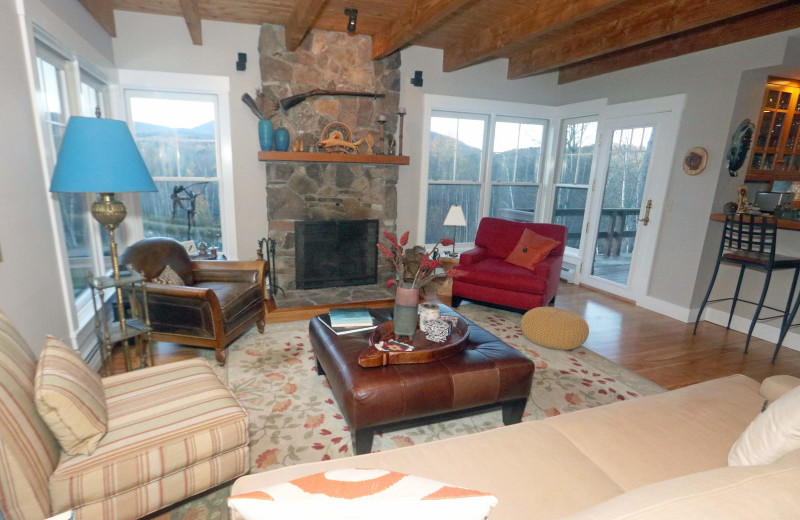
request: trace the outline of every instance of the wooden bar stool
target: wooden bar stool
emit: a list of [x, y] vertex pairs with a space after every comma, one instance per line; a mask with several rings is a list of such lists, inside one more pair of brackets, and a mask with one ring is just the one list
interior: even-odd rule
[[[775, 354], [791, 322], [789, 315], [800, 269], [800, 258], [776, 254], [777, 220], [769, 217], [739, 214], [731, 214], [726, 216], [718, 257], [712, 278], [696, 319], [693, 332], [694, 335], [706, 304], [733, 299], [726, 329], [730, 326], [738, 300], [757, 306], [747, 334], [745, 353], [747, 353], [754, 328], [758, 321], [782, 318], [781, 337]], [[785, 310], [764, 305], [773, 270], [795, 269], [793, 279]], [[711, 301], [708, 300], [713, 288], [720, 266], [723, 262], [727, 264], [740, 265], [740, 272], [733, 298], [723, 298]], [[739, 299], [739, 292], [746, 268], [758, 269], [765, 272], [764, 285], [758, 303]], [[782, 313], [764, 318], [759, 318], [761, 311], [765, 308]]]

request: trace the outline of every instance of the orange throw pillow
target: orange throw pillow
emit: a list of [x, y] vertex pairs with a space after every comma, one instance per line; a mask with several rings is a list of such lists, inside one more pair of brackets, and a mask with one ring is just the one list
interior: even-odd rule
[[504, 261], [529, 269], [533, 269], [535, 265], [545, 259], [553, 249], [559, 246], [561, 242], [537, 234], [526, 228], [514, 249]]

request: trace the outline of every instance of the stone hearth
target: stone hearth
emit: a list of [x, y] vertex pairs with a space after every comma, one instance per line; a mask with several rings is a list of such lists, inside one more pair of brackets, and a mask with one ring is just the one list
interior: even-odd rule
[[[307, 150], [317, 143], [325, 126], [334, 121], [344, 122], [352, 129], [354, 140], [370, 135], [378, 149], [380, 130], [377, 120], [379, 115], [386, 115], [386, 135], [395, 133], [399, 100], [399, 52], [381, 61], [371, 61], [371, 37], [324, 31], [312, 31], [294, 53], [285, 50], [283, 26], [263, 24], [259, 43], [262, 89], [258, 101], [265, 113], [275, 113], [270, 118], [276, 128], [281, 124], [289, 130], [292, 144], [299, 139]], [[278, 285], [289, 291], [295, 289], [294, 222], [298, 220], [347, 220], [378, 219], [380, 230], [395, 232], [397, 211], [396, 187], [399, 167], [390, 165], [327, 163], [274, 163], [266, 162], [267, 207], [270, 237], [276, 241], [275, 267]], [[314, 89], [383, 93], [386, 98], [320, 96], [312, 97], [287, 111], [273, 108], [280, 99]], [[379, 255], [378, 280], [383, 283], [392, 276], [392, 267]]]

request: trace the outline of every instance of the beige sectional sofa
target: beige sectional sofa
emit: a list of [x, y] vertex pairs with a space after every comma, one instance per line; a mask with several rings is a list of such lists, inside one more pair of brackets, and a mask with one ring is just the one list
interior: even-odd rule
[[732, 445], [762, 409], [766, 396], [773, 398], [800, 382], [793, 378], [768, 379], [763, 386], [743, 375], [722, 378], [665, 393], [451, 439], [361, 456], [295, 466], [242, 477], [235, 483], [231, 494], [241, 494], [318, 472], [345, 467], [386, 469], [421, 476], [494, 494], [500, 501], [489, 516], [490, 520], [530, 519], [635, 520], [714, 518], [727, 519], [800, 519], [800, 453], [794, 452], [767, 466], [728, 467], [727, 460]]

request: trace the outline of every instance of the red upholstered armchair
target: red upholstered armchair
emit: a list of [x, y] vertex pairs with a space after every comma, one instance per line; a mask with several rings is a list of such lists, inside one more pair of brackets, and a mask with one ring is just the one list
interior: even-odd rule
[[[488, 217], [482, 219], [479, 225], [475, 242], [476, 247], [461, 254], [458, 270], [466, 274], [454, 279], [452, 292], [454, 308], [464, 299], [485, 302], [508, 307], [525, 310], [553, 303], [557, 291], [568, 229], [563, 225], [518, 222]], [[505, 261], [517, 244], [526, 228], [537, 234], [559, 241], [559, 245], [543, 260], [530, 269], [511, 264]]]

